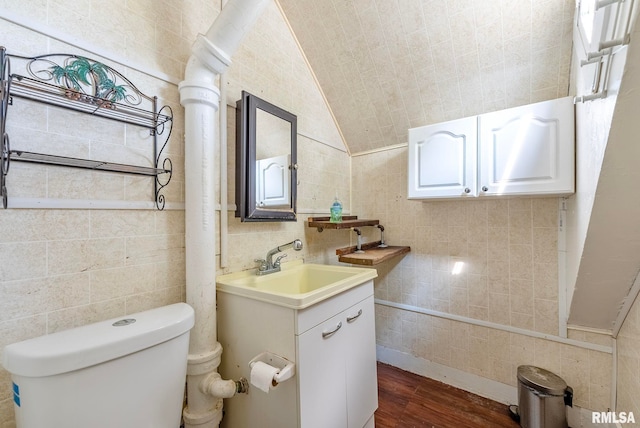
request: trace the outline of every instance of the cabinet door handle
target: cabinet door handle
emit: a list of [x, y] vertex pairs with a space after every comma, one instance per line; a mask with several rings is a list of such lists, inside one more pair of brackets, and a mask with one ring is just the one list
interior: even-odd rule
[[487, 186], [483, 186], [482, 189], [483, 192], [487, 192], [489, 190]]
[[362, 315], [362, 309], [359, 309], [358, 313], [355, 315], [347, 317], [346, 320], [349, 324], [350, 323], [354, 321], [360, 316]]
[[464, 189], [464, 192], [468, 194], [469, 194], [471, 190], [470, 191], [470, 187], [469, 189], [468, 187]]
[[339, 322], [335, 328], [333, 330], [329, 331], [324, 331], [322, 332], [322, 336], [323, 338], [327, 338], [331, 336], [337, 332], [342, 326], [342, 322]]

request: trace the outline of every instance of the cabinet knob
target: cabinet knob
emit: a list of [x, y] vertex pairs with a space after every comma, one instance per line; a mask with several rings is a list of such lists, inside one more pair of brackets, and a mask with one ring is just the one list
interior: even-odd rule
[[483, 192], [487, 192], [489, 190], [487, 186], [482, 186], [482, 190]]
[[470, 187], [469, 189], [468, 187], [464, 189], [464, 191], [466, 194], [470, 193]]

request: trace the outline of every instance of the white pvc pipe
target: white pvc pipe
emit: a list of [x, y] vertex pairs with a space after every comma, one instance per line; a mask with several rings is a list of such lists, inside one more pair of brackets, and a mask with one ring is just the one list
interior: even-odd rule
[[217, 339], [216, 332], [215, 291], [215, 212], [214, 169], [215, 117], [219, 103], [218, 91], [215, 85], [215, 74], [201, 64], [199, 59], [192, 57], [187, 66], [186, 79], [179, 84], [181, 103], [185, 109], [185, 239], [186, 265], [186, 301], [195, 309], [195, 323], [190, 339], [187, 385], [188, 404], [184, 411], [185, 426], [190, 427], [207, 426], [214, 427], [221, 418], [216, 416], [217, 401], [201, 392], [198, 385], [207, 374], [206, 366], [217, 357], [213, 353]]
[[205, 379], [202, 385], [202, 388], [206, 394], [215, 397], [225, 398], [229, 398], [233, 397], [236, 393], [237, 387], [236, 382], [232, 380], [223, 380], [220, 375], [216, 372], [209, 374], [208, 379]]
[[[192, 57], [187, 66], [188, 78], [179, 85], [181, 102], [185, 109], [185, 222], [187, 300], [200, 316], [192, 333], [191, 342], [191, 350], [199, 354], [205, 349], [209, 349], [216, 340], [215, 323], [215, 307], [209, 307], [207, 302], [215, 301], [215, 212], [214, 169], [215, 117], [219, 103], [219, 94], [215, 84], [215, 75], [202, 66], [197, 58]], [[208, 328], [212, 323], [214, 328]], [[200, 324], [202, 329], [197, 328]]]
[[226, 5], [205, 35], [199, 34], [195, 42], [192, 51], [205, 65], [217, 74], [225, 73], [231, 63], [231, 57], [238, 47], [242, 39], [253, 26], [269, 1], [265, 0], [230, 0]]
[[222, 103], [219, 113], [219, 117], [220, 129], [219, 133], [220, 139], [220, 204], [221, 208], [220, 213], [220, 267], [223, 268], [227, 266], [228, 262], [228, 193], [227, 166], [227, 115], [226, 92], [226, 74], [220, 74], [220, 91]]
[[[191, 330], [187, 376], [187, 394], [188, 402], [183, 412], [186, 428], [208, 428], [218, 426], [222, 418], [222, 397], [213, 395], [220, 391], [227, 395], [231, 383], [214, 375], [220, 363], [222, 348], [217, 341], [216, 328], [215, 231], [215, 176], [214, 151], [217, 128], [216, 117], [220, 99], [216, 83], [218, 74], [224, 73], [230, 64], [230, 59], [244, 36], [251, 28], [270, 0], [231, 0], [222, 10], [206, 36], [199, 35], [193, 47], [193, 54], [187, 64], [184, 80], [179, 86], [181, 104], [185, 107], [185, 222], [186, 280], [186, 300], [195, 310], [195, 327]], [[226, 213], [226, 205], [220, 211]]]
[[230, 58], [235, 52], [239, 46], [241, 41], [259, 18], [269, 1], [261, 0], [228, 0], [222, 11], [207, 32], [204, 37]]

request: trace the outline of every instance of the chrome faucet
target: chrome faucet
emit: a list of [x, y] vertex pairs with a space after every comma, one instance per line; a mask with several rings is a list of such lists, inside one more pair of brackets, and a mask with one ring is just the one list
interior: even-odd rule
[[255, 261], [260, 264], [258, 270], [257, 275], [264, 275], [272, 273], [279, 272], [281, 269], [280, 262], [281, 264], [281, 259], [287, 256], [287, 254], [280, 255], [274, 262], [273, 260], [273, 256], [278, 253], [288, 248], [292, 248], [296, 251], [300, 251], [303, 247], [302, 240], [296, 239], [291, 242], [277, 247], [269, 251], [266, 256], [266, 259], [256, 259]]

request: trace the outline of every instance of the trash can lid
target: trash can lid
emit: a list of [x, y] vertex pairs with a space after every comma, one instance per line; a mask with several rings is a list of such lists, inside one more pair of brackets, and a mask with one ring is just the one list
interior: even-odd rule
[[518, 366], [517, 373], [518, 380], [533, 389], [546, 394], [560, 396], [564, 395], [567, 385], [565, 381], [555, 374], [547, 370], [538, 367], [526, 365]]

